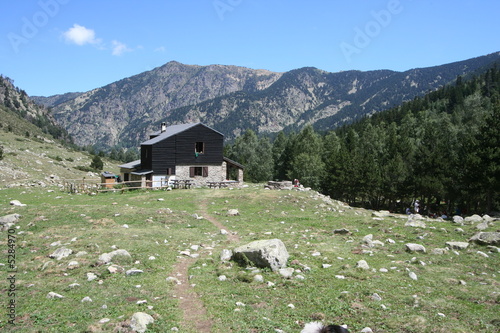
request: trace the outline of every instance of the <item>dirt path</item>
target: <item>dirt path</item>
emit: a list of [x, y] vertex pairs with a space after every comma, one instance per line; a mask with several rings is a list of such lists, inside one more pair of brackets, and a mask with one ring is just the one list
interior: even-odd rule
[[[175, 264], [173, 271], [174, 276], [178, 278], [181, 283], [176, 285], [174, 289], [174, 293], [179, 300], [179, 305], [183, 313], [183, 321], [182, 326], [193, 332], [201, 332], [210, 333], [213, 323], [209, 317], [203, 303], [198, 295], [193, 291], [189, 282], [188, 269], [195, 263], [197, 259], [187, 257], [183, 257]], [[239, 237], [231, 232], [221, 223], [215, 218], [208, 213], [206, 200], [201, 200], [199, 208], [199, 212], [204, 218], [210, 222], [220, 230], [224, 229], [228, 231], [227, 237], [229, 243], [234, 243], [238, 241]]]

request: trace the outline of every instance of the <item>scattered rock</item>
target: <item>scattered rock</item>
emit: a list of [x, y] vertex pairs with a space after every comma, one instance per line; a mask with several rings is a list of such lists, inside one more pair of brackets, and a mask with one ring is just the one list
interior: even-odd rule
[[49, 257], [58, 260], [60, 260], [72, 254], [73, 252], [72, 250], [64, 247], [62, 247], [53, 252]]
[[234, 249], [233, 260], [245, 263], [245, 264], [249, 261], [253, 263], [255, 266], [264, 268], [268, 267], [273, 271], [277, 271], [281, 268], [285, 267], [289, 256], [288, 252], [283, 242], [278, 239], [273, 239], [269, 240], [260, 240], [252, 242]]
[[87, 302], [92, 302], [92, 299], [88, 296], [84, 297], [81, 301], [82, 303]]
[[15, 206], [21, 207], [26, 206], [26, 204], [22, 204], [19, 200], [11, 200], [10, 203], [10, 205]]
[[463, 217], [456, 215], [454, 216], [453, 217], [453, 222], [457, 224], [463, 225], [464, 224], [464, 220]]
[[154, 321], [153, 317], [146, 313], [142, 312], [137, 312], [133, 314], [130, 322], [130, 326], [133, 331], [142, 333], [146, 331], [148, 323], [149, 324], [154, 323]]
[[422, 220], [408, 220], [405, 224], [405, 226], [410, 227], [421, 228], [425, 229], [426, 227], [426, 225], [424, 221]]
[[368, 270], [370, 268], [368, 264], [365, 260], [361, 260], [357, 262], [356, 267], [357, 268]]
[[413, 272], [411, 272], [410, 271], [409, 276], [412, 280], [418, 280], [418, 279], [417, 275]]
[[174, 277], [167, 277], [166, 280], [167, 282], [171, 282], [176, 284], [180, 284], [178, 285], [182, 284], [180, 280]]
[[236, 216], [240, 215], [238, 210], [236, 209], [229, 209], [227, 213], [228, 216]]
[[411, 243], [408, 243], [405, 245], [407, 253], [408, 252], [421, 252], [425, 253], [426, 251], [425, 247], [423, 245]]
[[100, 255], [98, 259], [98, 261], [105, 264], [110, 262], [114, 259], [118, 259], [122, 260], [123, 259], [127, 260], [131, 260], [131, 256], [128, 251], [127, 251], [123, 249], [119, 249], [109, 253], [105, 253]]
[[0, 231], [5, 231], [9, 229], [17, 223], [17, 222], [21, 216], [20, 214], [11, 214], [7, 215], [0, 217]]
[[332, 232], [335, 234], [339, 234], [343, 235], [348, 234], [351, 232], [348, 229], [344, 228], [340, 229], [336, 229]]
[[130, 269], [126, 271], [126, 275], [129, 276], [139, 275], [143, 273], [143, 270], [138, 269], [134, 268]]
[[223, 261], [227, 261], [231, 260], [231, 259], [233, 255], [232, 251], [227, 249], [223, 249], [221, 252], [220, 256], [220, 260]]
[[471, 216], [469, 216], [464, 218], [464, 221], [467, 223], [473, 224], [478, 223], [483, 221], [483, 218], [480, 216], [476, 214], [475, 214]]
[[488, 222], [489, 221], [483, 221], [479, 223], [476, 227], [476, 229], [480, 230], [481, 231], [487, 229], [489, 225]]
[[371, 234], [364, 236], [362, 240], [362, 241], [365, 245], [369, 247], [373, 247], [374, 246], [373, 243], [373, 235]]
[[79, 267], [79, 262], [77, 261], [70, 261], [68, 264], [68, 268], [70, 269], [74, 269]]
[[462, 250], [466, 249], [469, 245], [469, 243], [467, 242], [460, 242], [448, 241], [450, 242], [446, 242], [446, 244], [449, 248], [454, 249]]
[[253, 280], [256, 282], [260, 283], [264, 282], [264, 279], [262, 275], [258, 274], [254, 276]]
[[222, 282], [227, 280], [227, 277], [224, 275], [220, 275], [219, 277], [218, 275], [218, 280]]
[[479, 232], [469, 239], [469, 242], [474, 242], [481, 245], [491, 245], [496, 246], [500, 245], [500, 232]]
[[91, 272], [86, 274], [87, 278], [87, 281], [92, 281], [98, 278], [96, 274]]
[[50, 299], [61, 299], [65, 297], [57, 293], [53, 292], [49, 292], [47, 295], [47, 298]]
[[282, 277], [287, 278], [291, 278], [293, 276], [294, 270], [293, 268], [281, 268], [280, 270], [279, 268], [279, 273]]
[[109, 266], [108, 265], [107, 269], [110, 274], [119, 273], [120, 273], [124, 272], [124, 268], [121, 266], [114, 264], [113, 264]]
[[442, 255], [447, 253], [448, 251], [448, 249], [444, 248], [436, 248], [432, 250], [431, 253], [437, 255]]

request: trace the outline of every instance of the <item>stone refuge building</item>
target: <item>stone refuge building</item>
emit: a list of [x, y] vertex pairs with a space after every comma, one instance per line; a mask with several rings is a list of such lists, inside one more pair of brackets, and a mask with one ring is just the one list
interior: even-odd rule
[[[149, 140], [141, 142], [141, 159], [120, 166], [121, 179], [126, 182], [132, 181], [137, 182], [134, 186], [141, 187], [160, 187], [172, 185], [177, 181], [183, 182], [188, 181], [195, 186], [204, 186], [212, 182], [222, 182], [230, 180], [230, 175], [234, 174], [240, 185], [243, 181], [243, 172], [244, 166], [223, 156], [223, 143], [224, 135], [217, 131], [201, 123], [192, 123], [167, 126], [162, 122], [160, 131], [151, 134]], [[234, 168], [238, 172], [229, 172]]]

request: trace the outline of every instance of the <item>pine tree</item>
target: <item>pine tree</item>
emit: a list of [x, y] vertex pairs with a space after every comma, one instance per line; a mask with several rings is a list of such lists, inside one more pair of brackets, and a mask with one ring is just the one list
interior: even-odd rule
[[98, 155], [94, 155], [94, 156], [91, 162], [90, 167], [91, 168], [98, 171], [102, 170], [104, 165], [102, 160]]

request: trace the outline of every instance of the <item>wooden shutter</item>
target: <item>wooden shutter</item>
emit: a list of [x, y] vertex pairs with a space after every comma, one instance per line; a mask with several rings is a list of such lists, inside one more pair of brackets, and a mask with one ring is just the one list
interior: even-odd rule
[[195, 175], [195, 169], [194, 167], [190, 167], [189, 172], [191, 178], [193, 178]]
[[208, 177], [208, 167], [203, 167], [202, 172], [203, 177]]

